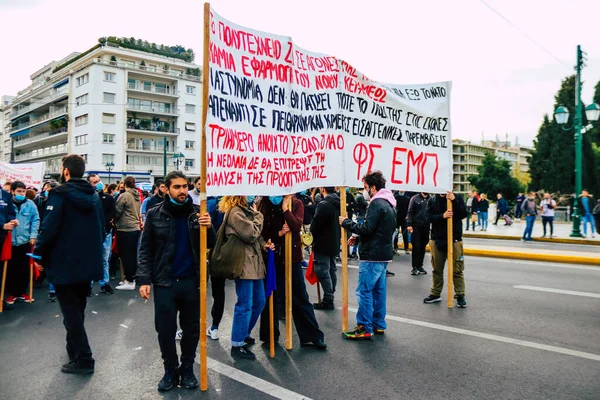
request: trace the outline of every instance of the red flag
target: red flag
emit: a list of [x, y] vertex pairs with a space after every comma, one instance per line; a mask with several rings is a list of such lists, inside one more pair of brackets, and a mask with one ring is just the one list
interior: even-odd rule
[[317, 284], [318, 280], [317, 276], [314, 270], [314, 253], [311, 253], [306, 274], [306, 278], [308, 282], [312, 285]]
[[4, 261], [9, 260], [12, 258], [12, 231], [7, 231], [7, 235], [3, 244], [2, 249], [0, 256], [0, 261]]

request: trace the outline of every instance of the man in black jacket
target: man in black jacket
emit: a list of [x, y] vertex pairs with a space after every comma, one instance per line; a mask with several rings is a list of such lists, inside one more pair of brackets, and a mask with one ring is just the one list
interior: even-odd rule
[[85, 161], [80, 155], [68, 155], [62, 159], [61, 176], [62, 185], [52, 190], [49, 194], [41, 230], [35, 245], [34, 254], [42, 258], [35, 263], [38, 268], [46, 270], [48, 279], [54, 286], [64, 319], [64, 324], [67, 331], [67, 350], [70, 362], [62, 366], [62, 372], [68, 373], [85, 374], [93, 373], [95, 364], [84, 325], [84, 316], [87, 295], [91, 281], [103, 279], [102, 243], [104, 238], [104, 220], [102, 204], [94, 188], [82, 177], [85, 171]]
[[311, 227], [311, 232], [313, 236], [314, 269], [318, 279], [324, 291], [324, 296], [321, 302], [313, 304], [314, 308], [320, 310], [334, 310], [334, 296], [337, 279], [336, 274], [336, 257], [339, 253], [341, 232], [338, 224], [338, 220], [340, 215], [340, 200], [333, 187], [323, 187], [320, 189], [323, 200], [317, 206]]
[[[103, 279], [98, 282], [102, 293], [112, 295], [114, 292], [109, 283], [110, 278], [109, 271], [109, 266], [112, 244], [112, 222], [115, 216], [115, 201], [113, 197], [104, 192], [104, 185], [100, 178], [97, 174], [90, 174], [86, 177], [88, 181], [96, 190], [102, 203], [104, 216], [104, 229], [103, 252], [103, 257], [104, 275]], [[90, 291], [89, 295], [91, 295], [91, 287]]]
[[[360, 257], [358, 285], [356, 292], [359, 305], [357, 316], [357, 327], [352, 331], [343, 333], [345, 338], [354, 340], [371, 339], [374, 333], [383, 334], [387, 326], [385, 321], [386, 309], [386, 271], [388, 263], [392, 261], [393, 257], [392, 244], [393, 234], [396, 224], [396, 201], [391, 191], [385, 189], [386, 180], [380, 171], [373, 171], [363, 177], [363, 185], [371, 200], [370, 204], [367, 210], [364, 222], [360, 225], [347, 218], [339, 217], [339, 221], [343, 228], [359, 236], [359, 253]], [[353, 246], [357, 238], [353, 236], [348, 242]]]
[[411, 275], [423, 275], [428, 273], [423, 267], [423, 263], [427, 245], [429, 241], [430, 225], [426, 215], [426, 208], [429, 198], [429, 194], [423, 192], [412, 197], [409, 204], [407, 215], [407, 228], [411, 235], [411, 242], [413, 247], [412, 258], [412, 268]]
[[[466, 207], [462, 196], [456, 196], [451, 191], [446, 194], [438, 194], [432, 197], [427, 203], [426, 212], [427, 218], [431, 225], [431, 240], [429, 244], [431, 252], [431, 260], [433, 268], [433, 283], [430, 295], [424, 299], [424, 303], [429, 304], [441, 301], [441, 293], [444, 283], [444, 268], [447, 256], [448, 243], [447, 228], [447, 219], [452, 217], [453, 231], [453, 256], [454, 260], [453, 277], [455, 296], [459, 308], [466, 308], [464, 273], [464, 263], [462, 233], [462, 219], [467, 216]], [[447, 210], [447, 199], [451, 200], [452, 204], [452, 210]]]
[[[212, 247], [216, 240], [209, 213], [199, 215], [199, 209], [188, 195], [188, 179], [181, 171], [175, 171], [168, 174], [166, 178], [167, 191], [165, 201], [148, 211], [141, 242], [139, 264], [136, 274], [136, 281], [140, 286], [139, 292], [142, 298], [150, 299], [151, 283], [154, 287], [155, 325], [166, 373], [158, 385], [158, 391], [166, 391], [178, 384], [180, 377], [184, 388], [193, 389], [198, 386], [198, 382], [192, 371], [199, 339], [199, 288], [200, 224], [207, 227], [207, 246]], [[176, 347], [177, 315], [179, 311], [181, 327], [183, 331], [181, 339], [181, 365], [179, 366]]]
[[165, 185], [165, 181], [160, 179], [155, 182], [157, 189], [156, 194], [151, 197], [148, 201], [146, 207], [146, 214], [154, 207], [160, 204], [164, 201], [167, 190], [167, 186]]

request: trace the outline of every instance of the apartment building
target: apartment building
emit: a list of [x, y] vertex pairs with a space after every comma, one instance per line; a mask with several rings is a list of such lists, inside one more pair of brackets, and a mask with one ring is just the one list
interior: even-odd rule
[[7, 129], [6, 124], [10, 121], [11, 109], [10, 104], [14, 98], [14, 96], [3, 95], [5, 96], [0, 97], [0, 160], [5, 161], [7, 157], [4, 157], [5, 149], [7, 149], [9, 158], [10, 158], [10, 152], [11, 144], [10, 137], [5, 135]]
[[199, 154], [201, 119], [201, 74], [198, 66], [180, 59], [150, 52], [125, 48], [110, 42], [104, 42], [81, 54], [73, 53], [64, 59], [52, 62], [31, 75], [31, 85], [23, 90], [11, 101], [7, 132], [10, 136], [11, 150], [2, 152], [4, 160], [16, 163], [31, 162], [44, 162], [46, 175], [57, 176], [63, 155], [74, 153], [82, 155], [87, 160], [87, 172], [100, 174], [105, 182], [120, 180], [127, 175], [132, 175], [139, 181], [150, 181], [176, 169], [184, 170], [189, 176], [199, 175]]
[[482, 165], [486, 153], [490, 153], [495, 154], [497, 158], [507, 160], [514, 168], [517, 164], [521, 171], [525, 173], [529, 172], [529, 159], [531, 156], [532, 149], [527, 147], [519, 146], [511, 146], [510, 142], [488, 141], [482, 141], [482, 144], [476, 144], [460, 139], [453, 139], [453, 190], [458, 193], [465, 193], [470, 190], [474, 189], [468, 180], [469, 176], [478, 174], [477, 168]]

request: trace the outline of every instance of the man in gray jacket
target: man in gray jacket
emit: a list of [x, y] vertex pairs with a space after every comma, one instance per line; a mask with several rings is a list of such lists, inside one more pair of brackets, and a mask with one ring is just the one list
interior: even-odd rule
[[523, 202], [521, 206], [521, 210], [523, 214], [526, 218], [526, 227], [521, 241], [532, 241], [532, 236], [533, 228], [538, 212], [538, 208], [535, 199], [536, 193], [532, 191], [529, 194], [528, 198]]
[[125, 274], [125, 281], [115, 288], [118, 290], [135, 290], [134, 276], [137, 268], [138, 252], [138, 245], [142, 224], [140, 195], [136, 188], [134, 177], [129, 176], [124, 179], [125, 192], [120, 195], [116, 203], [115, 208], [116, 213], [115, 220], [117, 232], [116, 236], [117, 240], [117, 251], [122, 261]]

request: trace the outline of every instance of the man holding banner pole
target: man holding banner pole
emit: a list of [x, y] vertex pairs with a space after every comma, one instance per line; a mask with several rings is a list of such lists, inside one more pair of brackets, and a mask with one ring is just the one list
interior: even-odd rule
[[[448, 253], [448, 240], [447, 221], [451, 217], [453, 226], [453, 249], [452, 254], [454, 262], [453, 277], [455, 296], [458, 308], [466, 308], [464, 273], [464, 261], [462, 235], [462, 221], [467, 215], [465, 203], [461, 196], [456, 196], [451, 191], [446, 194], [437, 194], [431, 197], [427, 204], [426, 211], [427, 218], [431, 225], [431, 239], [429, 243], [433, 270], [433, 282], [429, 296], [424, 299], [424, 303], [429, 304], [441, 302], [441, 294], [444, 284], [444, 269]], [[451, 201], [452, 209], [448, 209], [447, 200]]]
[[388, 264], [393, 260], [393, 235], [396, 225], [396, 201], [393, 194], [390, 190], [385, 189], [386, 180], [380, 171], [366, 173], [363, 179], [364, 190], [368, 192], [371, 201], [367, 209], [364, 221], [360, 225], [348, 218], [339, 216], [339, 221], [342, 228], [346, 229], [359, 236], [350, 238], [348, 245], [353, 246], [358, 239], [359, 243], [359, 253], [360, 257], [358, 286], [356, 291], [359, 307], [357, 314], [357, 325], [355, 330], [343, 333], [346, 339], [357, 340], [371, 339], [374, 333], [383, 334], [387, 327], [385, 319], [386, 311], [386, 272]]

